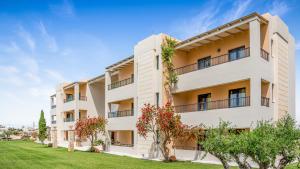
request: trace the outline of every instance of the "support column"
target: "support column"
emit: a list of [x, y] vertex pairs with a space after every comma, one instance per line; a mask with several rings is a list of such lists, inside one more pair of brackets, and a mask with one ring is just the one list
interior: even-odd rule
[[261, 79], [258, 77], [251, 77], [250, 82], [250, 104], [254, 109], [254, 111], [258, 111], [258, 109], [261, 105]]
[[250, 56], [256, 58], [261, 56], [261, 38], [260, 23], [257, 19], [252, 21], [249, 24], [250, 47]]
[[54, 129], [52, 131], [52, 136], [51, 134], [52, 138], [52, 146], [53, 148], [57, 148], [57, 130], [55, 126]]
[[69, 130], [68, 133], [69, 141], [68, 150], [69, 152], [73, 152], [74, 150], [74, 130]]

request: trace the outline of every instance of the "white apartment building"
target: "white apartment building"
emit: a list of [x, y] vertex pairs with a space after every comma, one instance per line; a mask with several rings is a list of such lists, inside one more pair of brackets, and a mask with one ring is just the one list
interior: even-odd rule
[[[252, 129], [258, 120], [276, 120], [288, 113], [295, 117], [295, 42], [286, 25], [279, 17], [268, 14], [261, 15], [253, 13], [188, 39], [178, 42], [173, 60], [175, 70], [178, 75], [178, 81], [172, 92], [175, 111], [180, 114], [183, 123], [190, 125], [204, 124], [208, 126], [216, 126], [220, 119], [231, 122], [236, 129]], [[147, 158], [158, 158], [159, 154], [156, 150], [151, 136], [145, 139], [137, 135], [136, 124], [138, 118], [141, 114], [140, 109], [147, 103], [161, 106], [166, 103], [166, 96], [164, 91], [163, 64], [161, 58], [161, 44], [167, 35], [159, 34], [150, 36], [134, 45], [133, 55], [106, 68], [105, 75], [90, 81], [73, 83], [59, 86], [56, 93], [56, 108], [52, 109], [52, 116], [56, 118], [57, 123], [52, 126], [56, 126], [58, 143], [65, 143], [67, 130], [74, 130], [74, 120], [79, 119], [81, 112], [86, 112], [85, 116], [104, 115], [108, 122], [107, 127], [107, 152]], [[173, 152], [178, 159], [189, 160], [199, 160], [199, 147], [194, 140], [183, 143], [177, 143]], [[75, 97], [73, 102], [63, 102], [64, 99], [68, 100], [70, 92]], [[211, 162], [217, 160], [209, 156], [202, 161]], [[72, 122], [62, 120], [70, 117], [75, 117]], [[79, 99], [83, 96], [87, 97], [83, 100]], [[66, 115], [73, 112], [74, 116]], [[94, 93], [97, 88], [100, 92]]]

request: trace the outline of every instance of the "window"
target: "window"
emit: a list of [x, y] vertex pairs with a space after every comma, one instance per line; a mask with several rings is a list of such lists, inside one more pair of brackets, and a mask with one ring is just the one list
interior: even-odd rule
[[131, 131], [131, 145], [134, 145], [134, 131]]
[[246, 57], [245, 54], [245, 46], [241, 46], [243, 47], [239, 47], [234, 49], [229, 50], [228, 54], [229, 53], [228, 57], [229, 55], [229, 61], [231, 61]]
[[198, 60], [198, 69], [203, 69], [211, 66], [211, 56], [209, 56]]
[[156, 105], [158, 108], [159, 104], [159, 93], [157, 91], [156, 96]]
[[159, 67], [159, 55], [156, 55], [156, 68], [158, 71]]
[[211, 93], [206, 94], [198, 95], [198, 111], [203, 111], [208, 109], [209, 107], [208, 105], [210, 101], [211, 97]]
[[245, 106], [246, 104], [246, 92], [245, 88], [241, 88], [239, 89], [234, 89], [229, 91], [229, 107], [238, 107]]

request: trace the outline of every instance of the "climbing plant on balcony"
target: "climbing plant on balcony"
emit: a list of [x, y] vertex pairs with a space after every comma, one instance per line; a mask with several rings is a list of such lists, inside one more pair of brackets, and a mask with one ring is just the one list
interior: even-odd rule
[[186, 126], [182, 123], [180, 119], [180, 115], [174, 113], [173, 107], [168, 103], [161, 108], [148, 104], [147, 104], [141, 109], [142, 115], [138, 119], [138, 121], [136, 125], [138, 133], [142, 137], [146, 138], [148, 134], [152, 134], [154, 143], [157, 144], [166, 161], [170, 161], [170, 150], [168, 146], [174, 144], [173, 140], [179, 138], [184, 132]]
[[104, 134], [105, 132], [105, 126], [107, 122], [106, 122], [105, 118], [98, 116], [100, 117], [97, 117], [89, 118], [77, 121], [75, 127], [75, 133], [79, 138], [83, 138], [86, 137], [90, 140], [91, 146], [91, 151], [95, 151], [94, 147], [94, 143], [96, 140], [98, 132], [100, 135], [101, 133]]
[[164, 86], [166, 91], [167, 97], [168, 95], [168, 100], [172, 102], [171, 90], [175, 85], [177, 83], [178, 79], [176, 72], [174, 71], [173, 58], [175, 50], [176, 40], [166, 37], [163, 42], [161, 46], [162, 54], [162, 60], [164, 67], [163, 73], [165, 80]]

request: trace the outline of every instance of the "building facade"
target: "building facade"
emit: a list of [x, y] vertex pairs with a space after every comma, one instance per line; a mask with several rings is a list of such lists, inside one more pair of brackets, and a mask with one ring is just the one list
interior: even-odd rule
[[[236, 129], [252, 129], [258, 120], [277, 120], [288, 112], [295, 118], [295, 42], [286, 25], [279, 17], [268, 14], [261, 15], [253, 13], [196, 36], [177, 43], [173, 60], [174, 70], [178, 76], [178, 81], [172, 90], [173, 104], [175, 112], [180, 114], [183, 123], [190, 125], [204, 124], [208, 126], [217, 126], [220, 119], [231, 122]], [[68, 130], [74, 129], [74, 119], [71, 123], [63, 121], [73, 116], [75, 120], [80, 118], [80, 112], [86, 112], [85, 116], [103, 115], [107, 120], [107, 136], [108, 143], [107, 152], [147, 158], [158, 158], [159, 154], [151, 135], [145, 139], [137, 135], [136, 122], [141, 113], [141, 109], [145, 103], [161, 106], [167, 102], [164, 86], [163, 65], [161, 57], [161, 46], [167, 35], [159, 34], [150, 36], [134, 45], [133, 55], [106, 68], [105, 75], [101, 77], [101, 85], [97, 86], [98, 93], [90, 89], [93, 81], [71, 83], [58, 87], [56, 94], [56, 109], [52, 115], [56, 115], [56, 120], [61, 119], [56, 125], [58, 142], [63, 141]], [[174, 152], [178, 159], [191, 160], [199, 160], [199, 152], [195, 141], [177, 143]], [[71, 98], [70, 93], [74, 95], [74, 102], [70, 104], [61, 100]], [[204, 161], [211, 162], [216, 159], [209, 156]], [[86, 101], [79, 100], [83, 96], [87, 97]], [[95, 101], [93, 96], [101, 97]], [[83, 95], [87, 90], [89, 94]]]

